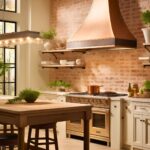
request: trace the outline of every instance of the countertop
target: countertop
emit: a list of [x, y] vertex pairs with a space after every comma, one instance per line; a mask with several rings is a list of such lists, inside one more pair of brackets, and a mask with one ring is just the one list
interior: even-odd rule
[[86, 98], [90, 98], [101, 99], [99, 98], [104, 99], [108, 99], [109, 98], [113, 101], [124, 100], [136, 102], [149, 103], [150, 103], [150, 98], [136, 98], [138, 97], [134, 98], [136, 97], [121, 96], [111, 97], [101, 96], [87, 95], [82, 95], [78, 94], [80, 95], [76, 94], [69, 94], [66, 96], [80, 97]]
[[[77, 97], [90, 98], [100, 99], [100, 98], [105, 99], [109, 98], [108, 97], [104, 96], [87, 95], [85, 95], [77, 94], [78, 92], [76, 94], [72, 94], [72, 92], [65, 92], [53, 91], [40, 91], [41, 93], [46, 94], [52, 94], [56, 95], [69, 96]], [[116, 101], [120, 100], [124, 100], [136, 102], [146, 103], [150, 103], [150, 98], [139, 98], [124, 96], [119, 96], [115, 97], [109, 97], [111, 100]], [[76, 92], [73, 92], [74, 93]]]

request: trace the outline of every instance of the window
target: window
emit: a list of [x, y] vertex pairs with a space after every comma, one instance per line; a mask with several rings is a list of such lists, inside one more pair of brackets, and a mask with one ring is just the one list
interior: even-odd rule
[[17, 6], [16, 2], [17, 3], [16, 1], [18, 0], [0, 0], [0, 9], [1, 11], [5, 11], [16, 12], [17, 7], [15, 6]]
[[[9, 69], [5, 74], [4, 76], [0, 76], [0, 94], [9, 95], [16, 95], [16, 47], [10, 47], [12, 48], [6, 47], [4, 48], [0, 48], [0, 60], [4, 62], [5, 64], [9, 64]], [[0, 21], [0, 34], [12, 32], [15, 32], [16, 30], [16, 22], [2, 21]]]

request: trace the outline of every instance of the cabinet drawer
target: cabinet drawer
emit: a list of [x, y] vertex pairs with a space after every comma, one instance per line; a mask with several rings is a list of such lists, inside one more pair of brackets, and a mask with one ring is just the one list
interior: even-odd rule
[[134, 112], [141, 112], [146, 113], [150, 113], [150, 106], [149, 105], [145, 106], [147, 105], [140, 106], [142, 105], [135, 105], [134, 110]]

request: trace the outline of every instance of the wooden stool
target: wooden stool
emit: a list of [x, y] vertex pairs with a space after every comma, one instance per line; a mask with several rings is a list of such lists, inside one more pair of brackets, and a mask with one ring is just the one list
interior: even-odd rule
[[19, 130], [15, 129], [13, 125], [5, 124], [1, 124], [0, 135], [0, 150], [3, 149], [1, 150], [5, 150], [7, 146], [8, 148], [9, 146], [9, 150], [14, 150], [14, 146], [18, 145], [18, 134], [17, 134], [13, 132], [17, 130], [17, 131]]
[[[29, 126], [28, 140], [27, 145], [27, 150], [28, 150], [32, 147], [34, 146], [34, 149], [37, 150], [38, 150], [38, 145], [44, 145], [46, 146], [46, 150], [49, 150], [49, 145], [51, 144], [55, 144], [55, 150], [58, 150], [58, 145], [57, 134], [56, 127], [56, 123], [49, 123], [49, 124], [33, 125]], [[39, 137], [39, 132], [41, 129], [45, 130], [45, 137]], [[49, 129], [53, 129], [53, 132], [54, 138], [50, 138], [49, 135]], [[33, 139], [32, 134], [32, 129], [36, 130], [35, 131], [35, 136]], [[38, 142], [41, 140], [45, 140], [45, 142]], [[34, 145], [31, 145], [32, 144]]]

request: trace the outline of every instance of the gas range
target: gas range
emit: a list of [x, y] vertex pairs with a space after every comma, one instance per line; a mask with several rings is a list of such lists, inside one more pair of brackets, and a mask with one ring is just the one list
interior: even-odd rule
[[[93, 96], [100, 96], [113, 97], [126, 96], [128, 95], [124, 93], [119, 93], [107, 91], [105, 92], [101, 92], [97, 94], [93, 94]], [[79, 92], [77, 93], [70, 93], [72, 96], [72, 94], [75, 95], [91, 95], [87, 93], [89, 92]]]

